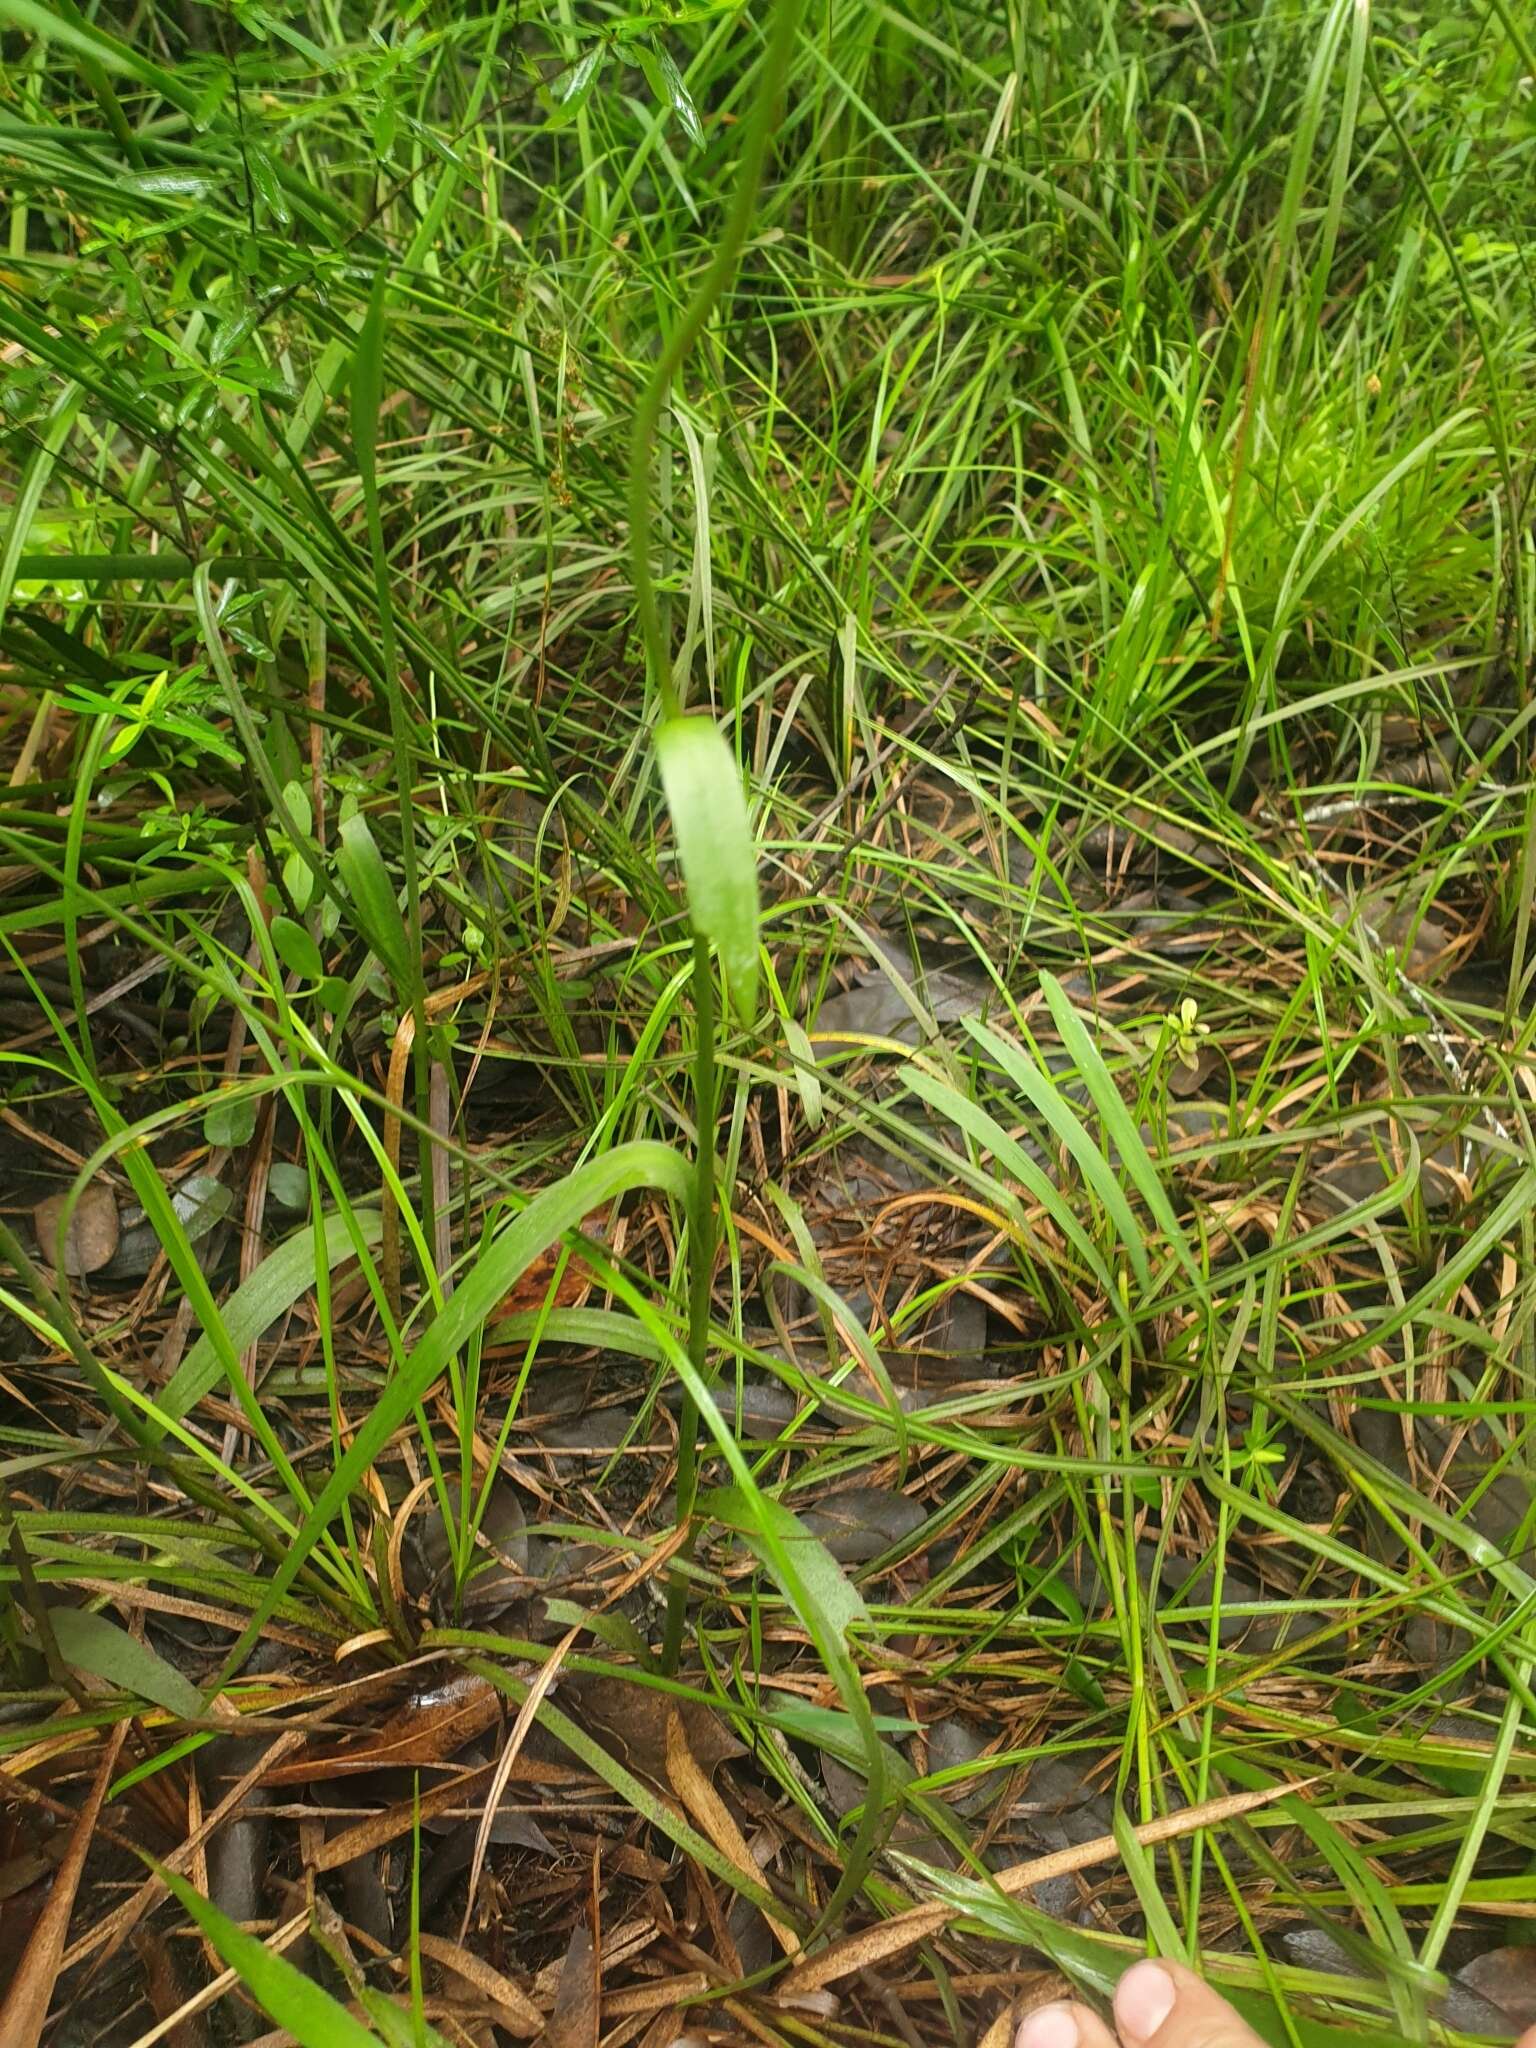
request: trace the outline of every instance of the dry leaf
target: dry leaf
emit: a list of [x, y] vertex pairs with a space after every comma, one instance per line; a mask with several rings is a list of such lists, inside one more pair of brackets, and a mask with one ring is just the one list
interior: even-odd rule
[[417, 1938], [421, 1953], [469, 1983], [493, 2006], [495, 2023], [514, 2034], [532, 2039], [544, 2031], [543, 2014], [519, 1987], [501, 1973], [457, 1944], [435, 1935], [423, 1932]]
[[545, 2037], [545, 2048], [596, 2048], [600, 2010], [600, 1992], [598, 1963], [590, 1933], [583, 1922], [573, 1927]]
[[318, 1755], [312, 1753], [275, 1769], [263, 1780], [267, 1786], [302, 1785], [331, 1777], [396, 1767], [412, 1767], [443, 1763], [500, 1719], [500, 1694], [489, 1681], [463, 1673], [409, 1702], [377, 1731], [339, 1749]]
[[[691, 1752], [683, 1719], [674, 1707], [667, 1720], [667, 1771], [674, 1791], [700, 1829], [730, 1863], [756, 1886], [762, 1885], [762, 1874], [735, 1820]], [[763, 1916], [785, 1954], [799, 1954], [801, 1944], [796, 1932], [765, 1912]]]
[[[541, 1309], [549, 1302], [556, 1307], [576, 1307], [584, 1303], [594, 1284], [594, 1275], [577, 1250], [570, 1250], [561, 1269], [561, 1259], [568, 1249], [558, 1242], [539, 1256], [523, 1273], [504, 1297], [492, 1320]], [[585, 1219], [581, 1227], [582, 1233], [595, 1239], [602, 1236], [602, 1215], [597, 1212]], [[560, 1276], [551, 1301], [550, 1289], [558, 1267]]]
[[[92, 1274], [110, 1262], [119, 1245], [120, 1221], [117, 1200], [113, 1190], [103, 1183], [88, 1185], [76, 1203], [67, 1228], [64, 1251], [64, 1272], [77, 1277]], [[57, 1230], [69, 1197], [63, 1193], [44, 1198], [34, 1209], [34, 1226], [43, 1260], [52, 1268], [57, 1252]]]
[[34, 1927], [0, 2011], [0, 2048], [35, 2048], [44, 2027], [61, 1969], [70, 1916], [97, 1820], [128, 1726], [128, 1722], [120, 1722], [108, 1737], [88, 1798], [75, 1823], [50, 1894]]
[[167, 2028], [162, 2037], [168, 2048], [207, 2048], [207, 2034], [199, 2015], [194, 2012], [182, 2013], [186, 2002], [168, 1942], [158, 1931], [142, 1927], [132, 1936], [132, 1944], [144, 1966], [148, 2002], [156, 2020]]
[[627, 1765], [660, 1784], [667, 1783], [667, 1719], [674, 1706], [681, 1716], [689, 1750], [706, 1773], [723, 1761], [746, 1754], [718, 1713], [698, 1702], [676, 1700], [654, 1688], [622, 1679], [584, 1673], [566, 1675], [562, 1682], [562, 1698], [576, 1721]]
[[1505, 2012], [1516, 2027], [1523, 2029], [1536, 2024], [1536, 1946], [1512, 1946], [1490, 1950], [1470, 1961], [1456, 1973], [1456, 1981], [1469, 1987], [1485, 1999]]

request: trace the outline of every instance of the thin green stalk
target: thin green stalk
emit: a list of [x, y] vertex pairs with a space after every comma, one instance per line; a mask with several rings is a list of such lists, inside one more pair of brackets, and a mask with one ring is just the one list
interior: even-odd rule
[[[693, 988], [696, 1038], [693, 1075], [696, 1148], [689, 1228], [689, 1359], [699, 1377], [706, 1377], [713, 1272], [718, 1239], [715, 1206], [716, 1153], [715, 1142], [716, 1100], [714, 984], [708, 942], [696, 934], [694, 941]], [[685, 1391], [679, 1422], [676, 1502], [677, 1526], [686, 1528], [692, 1515], [697, 1488], [698, 1409], [692, 1394]], [[662, 1662], [664, 1673], [675, 1674], [680, 1656], [687, 1597], [687, 1578], [678, 1572], [669, 1584]], [[691, 1529], [678, 1556], [686, 1558], [692, 1546]]]
[[637, 405], [631, 438], [628, 477], [628, 507], [634, 588], [648, 670], [665, 718], [676, 716], [681, 708], [673, 677], [651, 569], [651, 501], [653, 453], [660, 416], [671, 382], [732, 278], [752, 220], [770, 139], [772, 118], [783, 86], [805, 0], [780, 0], [765, 56], [758, 94], [746, 131], [732, 203], [712, 259], [695, 294], [664, 347]]

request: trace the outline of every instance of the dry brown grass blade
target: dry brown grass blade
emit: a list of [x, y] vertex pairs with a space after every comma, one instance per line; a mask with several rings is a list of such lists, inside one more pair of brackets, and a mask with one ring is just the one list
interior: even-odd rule
[[476, 1836], [470, 1867], [466, 1902], [459, 1933], [460, 1944], [466, 1938], [495, 1819], [504, 1789], [541, 1702], [547, 1695], [565, 1659], [582, 1630], [575, 1626], [562, 1638], [529, 1687], [501, 1757], [497, 1762]]
[[414, 1015], [408, 1010], [401, 1015], [393, 1041], [385, 1088], [387, 1106], [383, 1120], [383, 1140], [391, 1175], [385, 1177], [381, 1190], [382, 1234], [380, 1252], [381, 1279], [391, 1315], [398, 1321], [401, 1310], [401, 1263], [399, 1218], [391, 1176], [398, 1177], [401, 1145], [401, 1114], [405, 1081], [415, 1036]]
[[[401, 1017], [392, 1044], [386, 1083], [386, 1108], [381, 1127], [385, 1150], [392, 1174], [399, 1176], [404, 1088], [415, 1037], [415, 1016], [408, 1010]], [[387, 1176], [381, 1189], [382, 1234], [380, 1252], [381, 1279], [392, 1314], [398, 1319], [401, 1306], [400, 1222], [390, 1180]], [[481, 992], [491, 983], [489, 972], [481, 972], [466, 980], [428, 995], [424, 1007], [426, 1020], [434, 1022], [456, 1004]]]
[[[309, 1865], [317, 1875], [341, 1867], [363, 1855], [370, 1854], [411, 1830], [418, 1815], [423, 1822], [466, 1803], [489, 1781], [496, 1767], [489, 1763], [471, 1769], [414, 1800], [401, 1801], [323, 1842]], [[579, 1774], [558, 1765], [521, 1759], [515, 1774], [520, 1781], [565, 1787], [575, 1783]]]
[[126, 1720], [111, 1731], [87, 1799], [77, 1819], [51, 1891], [25, 1949], [0, 2012], [0, 2048], [34, 2048], [44, 2028], [61, 1968], [70, 1918], [95, 1827], [127, 1729]]
[[[791, 1971], [778, 1987], [779, 1997], [792, 1997], [820, 1988], [858, 1970], [875, 1967], [939, 1932], [950, 1920], [964, 1916], [964, 1906], [937, 1902], [914, 1908], [849, 1937]], [[1143, 1847], [1179, 1838], [1241, 1816], [1308, 1789], [1316, 1777], [1259, 1791], [1228, 1795], [1139, 1826], [1133, 1833]], [[1042, 1882], [1111, 1861], [1120, 1853], [1115, 1836], [1105, 1835], [996, 1872], [992, 1881], [1000, 1892], [1012, 1897]]]
[[[681, 1715], [674, 1709], [668, 1715], [666, 1739], [667, 1772], [674, 1791], [698, 1826], [723, 1855], [755, 1885], [762, 1884], [762, 1874], [736, 1821], [693, 1755]], [[764, 1918], [783, 1951], [791, 1956], [799, 1953], [802, 1945], [795, 1931], [765, 1912]]]

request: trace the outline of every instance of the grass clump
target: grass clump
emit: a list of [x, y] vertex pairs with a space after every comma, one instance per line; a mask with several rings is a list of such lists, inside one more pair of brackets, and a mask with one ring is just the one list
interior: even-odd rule
[[0, 0], [5, 510], [0, 519], [0, 915], [3, 1786], [23, 1859], [40, 1814], [84, 1829], [69, 1930], [18, 1863], [17, 1998], [129, 2042], [205, 2002], [207, 2040], [254, 2037], [247, 1993], [291, 2028], [466, 2039], [476, 2026], [666, 2043], [686, 2030], [961, 2040], [1061, 1978], [1096, 1994], [1148, 1943], [1203, 1961], [1277, 2042], [1511, 2032], [1525, 1988], [1532, 1634], [1531, 780], [1532, 38], [1518, 11], [1299, 4], [1221, 20], [1198, 8], [767, 7], [43, 8]]

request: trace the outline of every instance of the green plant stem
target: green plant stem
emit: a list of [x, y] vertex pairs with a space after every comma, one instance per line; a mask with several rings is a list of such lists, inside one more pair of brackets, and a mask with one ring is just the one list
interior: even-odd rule
[[[700, 1378], [706, 1376], [713, 1273], [717, 1243], [715, 1204], [716, 1150], [715, 1007], [713, 977], [707, 941], [694, 936], [693, 995], [695, 1019], [694, 1102], [696, 1149], [689, 1229], [689, 1359]], [[698, 1407], [691, 1393], [685, 1392], [679, 1419], [676, 1502], [676, 1526], [687, 1529], [697, 1492]], [[662, 1658], [663, 1673], [674, 1675], [679, 1661], [686, 1609], [687, 1579], [675, 1573], [669, 1584]], [[687, 1558], [693, 1541], [690, 1530], [677, 1556]]]
[[779, 0], [755, 103], [747, 125], [732, 202], [713, 257], [698, 288], [664, 346], [637, 405], [631, 437], [628, 474], [628, 508], [634, 589], [647, 665], [664, 717], [675, 717], [681, 709], [663, 629], [651, 565], [652, 531], [651, 508], [653, 455], [659, 421], [671, 382], [732, 278], [751, 223], [771, 135], [772, 120], [787, 72], [805, 0]]

